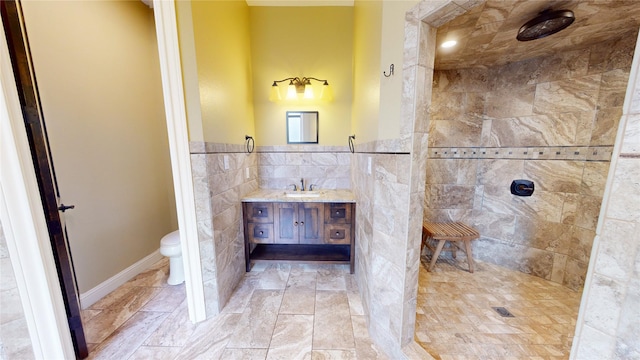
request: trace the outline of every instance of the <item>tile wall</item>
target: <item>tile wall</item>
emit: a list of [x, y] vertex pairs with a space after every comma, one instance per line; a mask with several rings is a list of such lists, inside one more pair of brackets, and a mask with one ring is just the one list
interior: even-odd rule
[[244, 245], [241, 203], [241, 198], [251, 192], [258, 189], [257, 174], [257, 157], [255, 153], [247, 154], [244, 145], [221, 144], [197, 142], [190, 142], [190, 148], [196, 207], [196, 214], [207, 318], [218, 314], [227, 302], [245, 272], [244, 259]]
[[603, 202], [603, 209], [597, 230], [598, 236], [595, 241], [594, 252], [585, 286], [572, 354], [573, 359], [593, 360], [600, 359], [640, 359], [640, 353], [640, 274], [640, 185], [638, 181], [640, 177], [640, 49], [636, 49], [636, 57], [630, 78], [621, 129], [612, 161], [610, 178]]
[[258, 146], [256, 150], [258, 158], [258, 179], [260, 188], [267, 189], [288, 189], [293, 190], [292, 183], [300, 189], [300, 180], [304, 178], [306, 187], [312, 184], [318, 189], [351, 189], [350, 170], [350, 153], [347, 146], [294, 145], [284, 146]]
[[[474, 245], [475, 257], [559, 283], [577, 291], [583, 287], [614, 143], [635, 45], [636, 31], [623, 37], [586, 48], [494, 67], [439, 71], [434, 73], [425, 204], [425, 219], [429, 221], [462, 220], [478, 228], [482, 236]], [[513, 179], [529, 179], [535, 182], [535, 194], [530, 197], [517, 197], [510, 194], [510, 184]]]
[[427, 4], [416, 7], [407, 13], [405, 25], [405, 48], [403, 70], [403, 88], [401, 113], [397, 120], [400, 124], [401, 133], [398, 139], [380, 140], [356, 145], [351, 164], [352, 188], [357, 200], [356, 225], [356, 270], [359, 288], [371, 338], [393, 358], [431, 358], [422, 348], [413, 346], [419, 264], [419, 254], [423, 214], [426, 167], [430, 93], [435, 44], [435, 29], [420, 22], [421, 12], [433, 10], [439, 4]]
[[0, 359], [30, 359], [34, 357], [31, 341], [16, 281], [8, 251], [5, 236], [2, 227], [0, 222]]

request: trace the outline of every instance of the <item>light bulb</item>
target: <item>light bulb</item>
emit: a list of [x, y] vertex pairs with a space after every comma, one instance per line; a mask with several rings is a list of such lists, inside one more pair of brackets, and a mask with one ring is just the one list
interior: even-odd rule
[[269, 95], [269, 100], [273, 102], [280, 101], [281, 99], [280, 91], [279, 88], [275, 82], [274, 83], [271, 88], [270, 97]]
[[307, 99], [312, 99], [314, 98], [314, 94], [313, 89], [311, 84], [307, 84], [306, 86], [305, 84], [304, 94], [304, 98]]

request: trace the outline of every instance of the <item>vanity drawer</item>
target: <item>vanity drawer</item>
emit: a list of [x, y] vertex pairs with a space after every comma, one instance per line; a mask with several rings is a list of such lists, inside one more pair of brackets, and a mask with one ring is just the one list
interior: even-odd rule
[[325, 205], [325, 223], [330, 224], [350, 224], [352, 215], [352, 207], [351, 203], [329, 203]]
[[335, 224], [325, 224], [325, 233], [324, 242], [327, 244], [347, 244], [347, 245], [351, 243], [351, 225]]
[[257, 223], [273, 223], [273, 203], [266, 203], [259, 202], [255, 203], [246, 203], [246, 215], [248, 222]]
[[273, 224], [249, 223], [248, 226], [248, 239], [250, 243], [274, 243], [273, 228]]

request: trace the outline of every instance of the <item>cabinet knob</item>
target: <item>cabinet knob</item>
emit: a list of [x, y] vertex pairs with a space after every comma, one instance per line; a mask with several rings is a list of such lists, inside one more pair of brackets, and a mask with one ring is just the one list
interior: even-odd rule
[[262, 214], [262, 210], [258, 210], [258, 214]]
[[295, 223], [294, 221], [294, 226], [297, 226], [298, 224], [297, 220]]
[[300, 225], [304, 225], [304, 222], [300, 222]]
[[341, 213], [338, 211], [336, 211], [336, 215], [339, 215]]
[[259, 231], [259, 234], [262, 235], [263, 235], [263, 231]]
[[337, 236], [339, 236], [340, 234], [337, 230], [335, 234]]

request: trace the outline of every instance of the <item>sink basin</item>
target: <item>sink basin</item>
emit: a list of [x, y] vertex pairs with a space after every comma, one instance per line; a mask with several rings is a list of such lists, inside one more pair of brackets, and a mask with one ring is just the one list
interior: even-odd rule
[[322, 193], [318, 191], [297, 191], [295, 192], [285, 192], [285, 197], [295, 198], [315, 197], [319, 197]]

